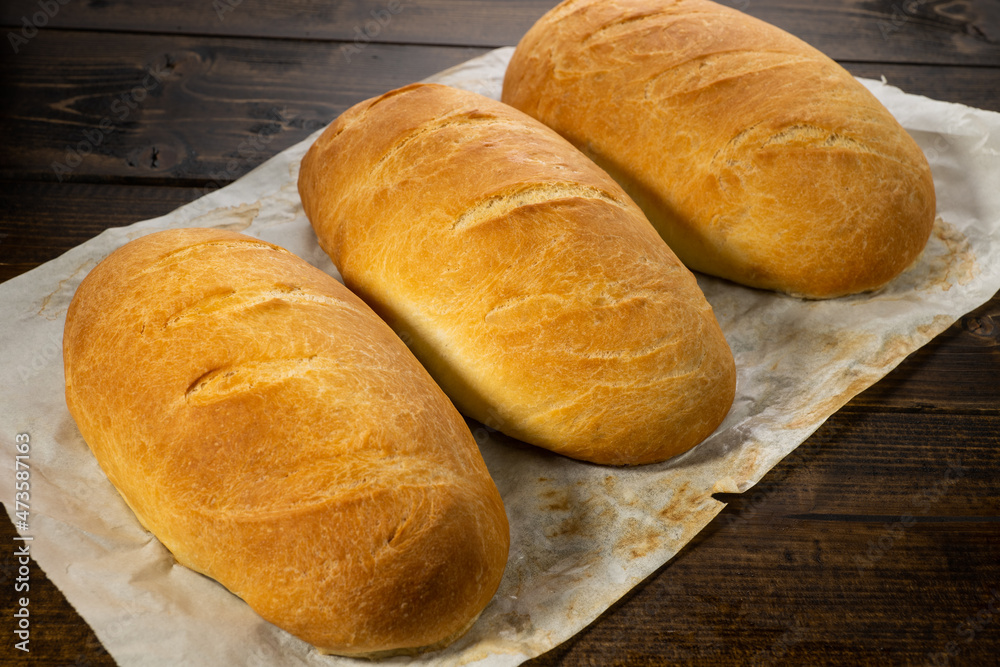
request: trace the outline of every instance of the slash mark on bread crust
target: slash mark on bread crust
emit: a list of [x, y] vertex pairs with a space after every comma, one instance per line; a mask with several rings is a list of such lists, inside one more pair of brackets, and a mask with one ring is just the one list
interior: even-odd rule
[[219, 241], [208, 241], [184, 247], [165, 254], [141, 271], [139, 275], [146, 275], [161, 269], [163, 265], [170, 261], [178, 262], [205, 249], [216, 248], [234, 248], [257, 249], [267, 251], [273, 251], [290, 254], [287, 250], [262, 241], [250, 240], [221, 240]]
[[472, 111], [436, 119], [417, 128], [390, 147], [379, 159], [372, 168], [377, 169], [412, 143], [428, 134], [440, 131], [446, 128], [463, 125], [476, 125], [480, 126], [493, 125], [512, 125], [512, 121], [495, 117], [472, 109]]
[[596, 188], [574, 184], [537, 183], [520, 190], [489, 197], [478, 202], [468, 209], [453, 222], [451, 230], [465, 229], [507, 215], [516, 209], [535, 204], [570, 199], [597, 199], [622, 208], [623, 204], [605, 192]]
[[242, 393], [259, 384], [271, 384], [300, 376], [307, 371], [323, 364], [324, 360], [313, 355], [307, 357], [274, 359], [264, 361], [227, 365], [210, 369], [194, 380], [185, 391], [185, 400], [192, 403], [204, 404], [221, 399], [236, 393]]
[[301, 303], [315, 302], [354, 310], [353, 306], [344, 301], [329, 296], [302, 291], [299, 287], [290, 286], [282, 288], [257, 291], [251, 290], [236, 291], [230, 290], [210, 295], [180, 310], [166, 320], [163, 327], [168, 328], [181, 325], [196, 319], [211, 316], [218, 316], [224, 313], [231, 313], [241, 310], [246, 310], [258, 305], [272, 301], [283, 301]]

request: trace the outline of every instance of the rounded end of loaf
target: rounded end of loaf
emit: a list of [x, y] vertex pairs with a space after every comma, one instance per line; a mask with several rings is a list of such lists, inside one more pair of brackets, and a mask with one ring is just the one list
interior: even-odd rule
[[239, 234], [203, 228], [151, 233], [116, 250], [85, 277], [69, 306], [64, 334], [66, 397], [71, 413], [101, 467], [138, 518], [182, 564], [219, 581], [269, 621], [327, 653], [359, 655], [439, 649], [468, 629], [497, 590], [505, 569], [510, 533], [502, 501], [463, 418], [392, 331], [360, 300], [330, 276], [279, 247]]
[[275, 549], [294, 550], [297, 538], [315, 543], [351, 541], [356, 548], [348, 562], [323, 563], [307, 570], [290, 558], [288, 563], [277, 563], [274, 571], [283, 573], [280, 585], [238, 592], [261, 616], [315, 646], [321, 653], [355, 657], [382, 658], [394, 655], [412, 655], [442, 649], [467, 633], [499, 587], [506, 562], [509, 542], [506, 516], [498, 497], [485, 503], [480, 494], [446, 482], [411, 488], [402, 476], [384, 480], [384, 488], [370, 490], [368, 499], [354, 499], [351, 506], [370, 504], [373, 509], [364, 521], [344, 522], [332, 517], [333, 509], [323, 511], [310, 521], [302, 521], [301, 535], [285, 533]]
[[[702, 206], [686, 206], [687, 215], [663, 195], [663, 189], [644, 184], [616, 164], [596, 158], [642, 208], [663, 239], [690, 269], [745, 285], [808, 299], [826, 299], [879, 290], [918, 261], [932, 232], [937, 207], [931, 169], [914, 141], [904, 168], [897, 159], [826, 148], [818, 151], [767, 149], [748, 155], [743, 165], [725, 167], [688, 182], [687, 199], [704, 202]], [[825, 182], [818, 184], [814, 175], [823, 174]]]
[[935, 214], [934, 187], [927, 161], [920, 149], [884, 106], [843, 68], [811, 46], [776, 27], [709, 0], [570, 0], [549, 11], [523, 36], [506, 71], [502, 100], [553, 127], [617, 179], [684, 263], [692, 269], [746, 285], [808, 298], [828, 298], [880, 289], [915, 262], [928, 241]]
[[658, 375], [640, 371], [634, 377], [627, 371], [618, 375], [619, 379], [627, 378], [617, 384], [581, 393], [579, 405], [571, 403], [544, 411], [545, 421], [529, 420], [522, 424], [511, 422], [508, 429], [513, 434], [524, 432], [535, 444], [571, 458], [608, 466], [635, 466], [662, 462], [685, 453], [708, 438], [722, 423], [731, 409], [736, 389], [736, 371], [732, 354], [710, 312], [697, 336], [693, 336], [683, 343], [696, 362], [677, 377], [666, 368]]

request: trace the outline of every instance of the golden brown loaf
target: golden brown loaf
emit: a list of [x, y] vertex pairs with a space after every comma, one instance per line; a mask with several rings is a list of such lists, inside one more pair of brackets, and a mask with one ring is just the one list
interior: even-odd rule
[[609, 176], [554, 132], [516, 110], [480, 95], [439, 85], [416, 84], [371, 99], [349, 109], [324, 132], [303, 159], [299, 183], [302, 201], [319, 239], [350, 287], [397, 331], [464, 413], [517, 438], [570, 456], [599, 463], [636, 464], [662, 460], [689, 449], [710, 434], [727, 414], [734, 396], [734, 360], [711, 309], [692, 275], [676, 258], [635, 205]]
[[668, 244], [690, 268], [753, 286], [814, 298], [831, 297], [879, 288], [911, 264], [927, 243], [936, 210], [931, 171], [919, 147], [876, 98], [840, 66], [814, 48], [778, 28], [707, 0], [567, 0], [542, 17], [519, 42], [506, 73], [502, 99], [557, 130], [614, 176], [642, 208]]
[[353, 655], [422, 647], [451, 639], [469, 626], [497, 590], [507, 558], [509, 533], [503, 504], [463, 418], [390, 329], [340, 283], [281, 248], [235, 233], [192, 228], [156, 233], [126, 244], [97, 266], [80, 285], [67, 314], [64, 343], [67, 406], [105, 473], [140, 520], [184, 565], [218, 580], [268, 620], [326, 652]]

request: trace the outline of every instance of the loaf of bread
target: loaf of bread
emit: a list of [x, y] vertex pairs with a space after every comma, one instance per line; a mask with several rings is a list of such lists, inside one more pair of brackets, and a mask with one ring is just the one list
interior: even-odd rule
[[82, 282], [68, 310], [64, 340], [66, 399], [71, 413], [104, 472], [139, 519], [183, 565], [216, 579], [268, 620], [329, 654], [378, 655], [442, 645], [468, 628], [496, 591], [505, 567], [509, 542], [508, 523], [501, 500], [466, 422], [394, 333], [339, 282], [283, 249], [241, 234], [203, 229], [158, 232], [126, 244], [98, 265]]
[[542, 17], [519, 42], [505, 75], [502, 99], [555, 129], [609, 172], [637, 202], [666, 241], [688, 267], [744, 284], [811, 298], [826, 298], [878, 289], [911, 265], [925, 246], [935, 217], [935, 193], [928, 162], [915, 142], [874, 96], [829, 57], [779, 28], [707, 0], [566, 0]]
[[697, 283], [615, 181], [553, 131], [511, 107], [479, 95], [444, 86], [414, 84], [361, 103], [346, 111], [319, 137], [302, 161], [299, 182], [300, 199], [321, 243], [350, 287], [396, 330], [456, 404], [467, 415], [520, 440], [576, 458], [604, 464], [638, 464], [663, 460], [689, 449], [714, 431], [730, 409], [735, 389], [734, 359], [712, 311]]

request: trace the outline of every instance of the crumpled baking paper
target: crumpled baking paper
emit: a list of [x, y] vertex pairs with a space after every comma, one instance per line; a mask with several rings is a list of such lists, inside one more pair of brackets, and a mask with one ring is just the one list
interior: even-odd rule
[[[446, 650], [384, 662], [429, 665], [514, 665], [542, 653], [572, 636], [674, 555], [724, 507], [712, 493], [745, 491], [810, 435], [831, 414], [968, 311], [989, 300], [1000, 284], [1000, 114], [910, 95], [879, 81], [864, 81], [921, 144], [932, 166], [938, 193], [938, 218], [928, 247], [915, 266], [879, 292], [827, 301], [806, 301], [745, 288], [705, 276], [698, 277], [734, 352], [738, 369], [737, 397], [729, 417], [710, 438], [684, 455], [661, 464], [622, 469], [576, 462], [511, 440], [479, 423], [469, 422], [505, 502], [512, 531], [511, 557], [500, 589], [471, 631]], [[14, 442], [20, 432], [30, 436], [30, 520], [26, 531], [32, 556], [91, 626], [120, 665], [349, 665], [355, 660], [320, 655], [304, 643], [269, 624], [216, 582], [176, 564], [162, 545], [140, 525], [97, 466], [64, 404], [61, 340], [66, 309], [82, 277], [111, 251], [139, 235], [169, 227], [200, 226], [237, 230], [283, 246], [335, 276], [338, 272], [318, 246], [295, 189], [299, 160], [318, 133], [230, 185], [162, 217], [108, 231], [39, 268], [0, 286], [0, 362], [5, 390], [0, 415], [5, 506], [13, 519]], [[511, 48], [503, 48], [437, 75], [434, 80], [498, 98]]]

